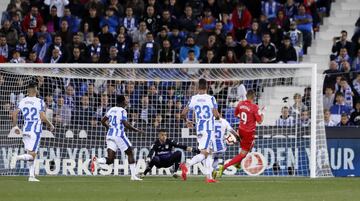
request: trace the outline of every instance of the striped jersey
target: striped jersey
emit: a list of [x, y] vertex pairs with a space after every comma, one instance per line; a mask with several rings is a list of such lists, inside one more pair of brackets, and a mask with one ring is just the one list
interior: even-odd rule
[[40, 116], [40, 112], [45, 112], [45, 104], [43, 100], [39, 98], [35, 97], [26, 97], [20, 101], [17, 107], [21, 112], [23, 116], [24, 121], [23, 130], [24, 133], [40, 133], [42, 130], [42, 124]]
[[122, 122], [122, 121], [127, 120], [127, 112], [124, 108], [120, 107], [112, 107], [106, 114], [105, 116], [108, 118], [110, 128], [109, 129], [107, 133], [107, 136], [120, 136], [120, 137], [124, 136], [125, 132], [124, 131], [124, 126]]
[[188, 105], [189, 109], [193, 110], [195, 114], [196, 122], [196, 129], [197, 133], [205, 131], [210, 131], [214, 130], [214, 120], [213, 109], [218, 107], [215, 97], [212, 96], [207, 94], [199, 94], [192, 96]]
[[225, 137], [226, 133], [227, 133], [231, 130], [233, 130], [229, 123], [226, 119], [222, 118], [218, 119], [220, 120], [215, 120], [215, 126], [213, 139], [213, 151], [215, 152], [219, 152], [224, 151], [226, 150]]

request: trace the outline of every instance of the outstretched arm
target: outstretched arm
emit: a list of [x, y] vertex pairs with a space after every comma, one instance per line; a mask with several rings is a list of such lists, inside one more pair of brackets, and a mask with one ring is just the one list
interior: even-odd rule
[[47, 118], [45, 112], [40, 112], [40, 119], [44, 122], [46, 123], [50, 130], [51, 131], [53, 131], [55, 127], [53, 125]]
[[188, 128], [193, 128], [193, 124], [194, 124], [193, 122], [188, 120], [187, 117], [187, 115], [189, 111], [189, 107], [187, 106], [182, 110], [181, 114], [181, 118], [185, 120], [183, 121], [185, 121]]
[[126, 128], [139, 133], [142, 134], [143, 132], [143, 131], [139, 129], [132, 126], [128, 121], [124, 120], [122, 122], [123, 124]]
[[108, 117], [106, 116], [104, 116], [101, 120], [101, 124], [107, 129], [109, 129], [110, 125], [109, 127]]

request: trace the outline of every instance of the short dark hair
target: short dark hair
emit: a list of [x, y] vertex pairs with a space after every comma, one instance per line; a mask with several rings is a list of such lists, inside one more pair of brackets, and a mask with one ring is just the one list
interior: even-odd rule
[[122, 105], [123, 105], [126, 99], [124, 95], [118, 95], [116, 98], [116, 100], [117, 106]]
[[37, 83], [33, 81], [31, 81], [27, 86], [28, 89], [32, 88], [36, 88], [37, 87]]
[[200, 78], [202, 79], [199, 79], [198, 86], [199, 89], [207, 89], [207, 82], [204, 78]]
[[256, 92], [253, 90], [251, 89], [247, 91], [246, 97], [249, 98], [254, 98], [256, 96]]
[[168, 133], [166, 129], [162, 128], [158, 130], [158, 133], [165, 132], [163, 133]]
[[335, 98], [339, 96], [345, 97], [343, 96], [345, 95], [341, 92], [336, 92], [335, 97]]

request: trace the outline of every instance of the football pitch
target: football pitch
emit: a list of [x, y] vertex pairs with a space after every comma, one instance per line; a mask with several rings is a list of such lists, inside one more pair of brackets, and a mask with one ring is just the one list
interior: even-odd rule
[[229, 177], [220, 179], [220, 183], [210, 184], [204, 183], [203, 177], [191, 177], [185, 182], [179, 179], [174, 179], [170, 177], [148, 177], [139, 182], [133, 182], [127, 177], [38, 177], [42, 181], [38, 183], [31, 183], [27, 182], [27, 177], [6, 177], [0, 176], [0, 200], [3, 201], [176, 201], [230, 201], [234, 200], [239, 201], [326, 201], [354, 201], [360, 199], [360, 178], [328, 178], [320, 179], [298, 178], [267, 178]]

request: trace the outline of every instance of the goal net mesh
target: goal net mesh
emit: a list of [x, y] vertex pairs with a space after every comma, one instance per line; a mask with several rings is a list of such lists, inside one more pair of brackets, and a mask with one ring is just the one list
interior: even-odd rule
[[[257, 126], [255, 146], [252, 150], [263, 154], [267, 162], [262, 176], [310, 176], [311, 110], [312, 112], [310, 90], [317, 90], [316, 141], [316, 176], [331, 176], [322, 111], [322, 76], [318, 75], [318, 86], [311, 86], [312, 73], [311, 68], [305, 68], [282, 65], [280, 69], [266, 65], [232, 65], [228, 66], [219, 64], [209, 66], [195, 65], [190, 68], [173, 65], [157, 67], [157, 65], [139, 66], [134, 65], [128, 68], [116, 65], [81, 66], [71, 65], [25, 67], [6, 65], [0, 68], [0, 175], [28, 175], [28, 168], [26, 162], [18, 162], [15, 170], [9, 167], [10, 159], [13, 154], [21, 154], [25, 152], [21, 135], [15, 135], [11, 125], [11, 114], [20, 100], [26, 96], [26, 86], [31, 81], [36, 81], [38, 85], [39, 97], [44, 99], [46, 107], [45, 114], [55, 126], [55, 130], [49, 133], [44, 126], [36, 163], [36, 175], [91, 175], [89, 164], [92, 156], [106, 156], [106, 130], [100, 125], [100, 120], [108, 109], [114, 105], [116, 95], [126, 95], [129, 99], [130, 103], [127, 109], [129, 122], [146, 132], [142, 135], [129, 131], [125, 132], [133, 145], [138, 172], [142, 172], [146, 166], [145, 160], [153, 141], [157, 139], [159, 128], [168, 130], [168, 137], [188, 146], [197, 147], [197, 141], [195, 130], [187, 128], [180, 116], [181, 111], [188, 102], [190, 97], [196, 93], [196, 84], [199, 78], [206, 78], [209, 83], [208, 93], [216, 97], [222, 115], [236, 131], [239, 121], [234, 115], [234, 109], [238, 102], [245, 99], [246, 90], [253, 89], [257, 92], [256, 103], [261, 107], [266, 106], [263, 124]], [[129, 175], [127, 160], [123, 153], [119, 152], [113, 165], [104, 167], [95, 172], [96, 175]], [[228, 146], [223, 161], [230, 159], [239, 153], [239, 145]], [[191, 167], [190, 174], [201, 175], [205, 170], [202, 163]], [[248, 175], [242, 171], [230, 166], [224, 175]], [[154, 166], [151, 175], [170, 175], [170, 169], [157, 169]], [[194, 154], [182, 150], [182, 160], [189, 160]], [[22, 118], [20, 114], [18, 125], [22, 126]], [[248, 167], [256, 169], [259, 164], [255, 163], [254, 167]], [[190, 111], [189, 118], [193, 116]]]

